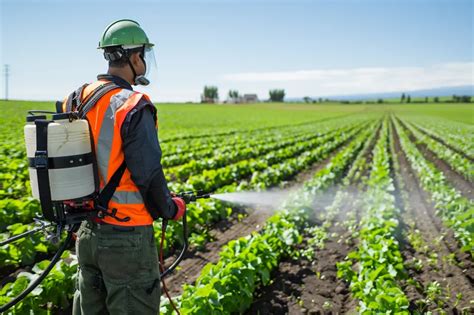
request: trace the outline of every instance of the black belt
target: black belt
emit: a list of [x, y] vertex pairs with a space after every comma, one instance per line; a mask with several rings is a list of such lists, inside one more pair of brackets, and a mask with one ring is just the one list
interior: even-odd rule
[[113, 230], [123, 232], [130, 232], [135, 230], [135, 227], [133, 226], [122, 226], [118, 225], [110, 224], [106, 222], [102, 221], [97, 222], [93, 220], [86, 221], [95, 227], [105, 226], [109, 226], [112, 227]]

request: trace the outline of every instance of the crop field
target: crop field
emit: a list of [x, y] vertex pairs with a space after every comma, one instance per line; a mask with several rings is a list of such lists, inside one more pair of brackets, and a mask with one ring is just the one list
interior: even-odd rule
[[[171, 295], [183, 314], [474, 314], [474, 106], [470, 104], [420, 104], [348, 105], [288, 103], [265, 103], [245, 105], [158, 104], [159, 137], [163, 153], [162, 162], [171, 191], [199, 191], [222, 193], [271, 190], [282, 193], [283, 199], [276, 207], [263, 204], [254, 206], [207, 199], [188, 206], [189, 243], [191, 247], [180, 266], [165, 280]], [[0, 119], [0, 241], [34, 228], [33, 219], [40, 210], [39, 202], [31, 198], [27, 161], [23, 139], [23, 128], [26, 111], [32, 109], [54, 109], [50, 102], [0, 102], [3, 115]], [[28, 286], [46, 266], [57, 248], [40, 233], [0, 248], [0, 305], [4, 304]], [[8, 314], [69, 314], [76, 279], [77, 261], [73, 247], [64, 253], [60, 261], [42, 284], [11, 310]], [[181, 223], [171, 222], [166, 235], [166, 265], [170, 264], [183, 244]], [[174, 314], [164, 294], [161, 301], [161, 314]], [[161, 224], [159, 220], [153, 223], [158, 247], [160, 238]]]

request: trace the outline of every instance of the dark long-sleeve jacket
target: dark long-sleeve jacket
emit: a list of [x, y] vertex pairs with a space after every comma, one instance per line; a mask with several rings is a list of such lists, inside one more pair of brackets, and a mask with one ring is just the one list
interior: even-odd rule
[[[169, 219], [175, 216], [177, 208], [171, 197], [163, 171], [161, 160], [162, 153], [155, 124], [155, 120], [152, 108], [154, 106], [144, 99], [141, 99], [142, 106], [138, 106], [139, 110], [130, 113], [122, 127], [121, 134], [123, 143], [122, 148], [127, 166], [131, 174], [131, 178], [137, 186], [144, 200], [146, 208], [155, 220], [158, 216], [164, 218]], [[131, 85], [126, 81], [118, 77], [110, 75], [99, 75], [97, 79], [104, 79], [112, 81], [121, 87], [126, 89], [133, 90]]]

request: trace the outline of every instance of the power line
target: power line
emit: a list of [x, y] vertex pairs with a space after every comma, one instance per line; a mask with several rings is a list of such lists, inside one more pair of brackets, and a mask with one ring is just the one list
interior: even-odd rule
[[9, 72], [10, 69], [8, 64], [5, 64], [4, 67], [5, 83], [5, 101], [8, 101], [8, 87]]

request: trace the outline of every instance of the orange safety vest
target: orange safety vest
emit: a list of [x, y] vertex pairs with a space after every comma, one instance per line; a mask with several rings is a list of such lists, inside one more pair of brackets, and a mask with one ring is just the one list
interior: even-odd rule
[[[107, 93], [99, 99], [95, 105], [90, 109], [86, 115], [93, 137], [99, 174], [100, 186], [101, 191], [115, 172], [120, 166], [124, 160], [124, 154], [122, 150], [122, 145], [121, 128], [127, 116], [138, 104], [140, 99], [144, 98], [152, 104], [149, 97], [145, 94], [122, 88], [117, 88]], [[130, 217], [130, 220], [126, 222], [121, 222], [109, 216], [105, 216], [102, 221], [109, 224], [125, 226], [134, 226], [149, 225], [153, 223], [153, 219], [146, 208], [142, 197], [138, 188], [132, 180], [128, 167], [124, 173], [117, 188], [112, 197], [109, 203], [109, 209], [117, 209], [116, 216], [120, 218]], [[109, 82], [104, 80], [100, 80], [85, 87], [80, 100], [86, 99], [89, 94], [100, 85]], [[66, 100], [63, 104], [63, 112], [66, 112]]]

